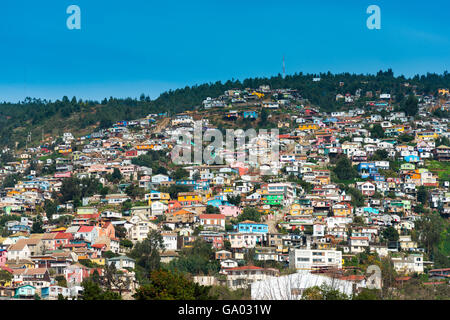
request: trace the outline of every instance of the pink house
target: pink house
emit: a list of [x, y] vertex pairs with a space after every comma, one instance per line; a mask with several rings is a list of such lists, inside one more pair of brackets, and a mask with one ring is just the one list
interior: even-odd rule
[[89, 277], [90, 273], [88, 268], [78, 263], [72, 265], [67, 267], [64, 271], [64, 275], [68, 284], [78, 284], [82, 283], [84, 279]]
[[242, 209], [236, 206], [222, 205], [218, 207], [220, 208], [219, 209], [221, 214], [226, 216], [228, 218], [236, 218], [242, 211]]
[[4, 267], [7, 260], [7, 250], [5, 249], [0, 249], [0, 267]]

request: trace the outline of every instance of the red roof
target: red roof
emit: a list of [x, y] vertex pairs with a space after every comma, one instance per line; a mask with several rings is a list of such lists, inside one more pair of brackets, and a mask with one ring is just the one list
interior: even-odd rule
[[226, 217], [225, 215], [221, 214], [202, 214], [201, 216], [200, 214], [200, 219], [225, 219]]
[[57, 233], [54, 238], [55, 239], [69, 239], [69, 240], [73, 239], [73, 235], [70, 233]]
[[365, 279], [364, 275], [351, 275], [347, 276], [344, 276], [340, 278], [340, 280], [357, 281], [361, 281]]
[[238, 267], [228, 268], [227, 270], [233, 271], [236, 270], [236, 271], [239, 270], [261, 270], [265, 268], [254, 266], [242, 266]]
[[95, 244], [91, 245], [91, 247], [96, 248], [100, 248], [100, 249], [106, 246], [106, 244]]
[[92, 232], [94, 228], [94, 226], [81, 226], [79, 230], [78, 229], [78, 233], [83, 233]]
[[81, 247], [85, 247], [88, 245], [85, 243], [76, 243], [74, 244], [68, 244], [64, 245], [64, 248], [74, 248]]

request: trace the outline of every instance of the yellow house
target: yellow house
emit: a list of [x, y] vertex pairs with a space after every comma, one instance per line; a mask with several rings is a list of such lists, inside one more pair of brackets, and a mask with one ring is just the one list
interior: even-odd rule
[[156, 146], [153, 144], [141, 144], [136, 146], [136, 150], [149, 150], [154, 148]]
[[435, 132], [428, 131], [426, 132], [421, 132], [416, 134], [416, 139], [423, 140], [433, 140], [438, 138], [440, 136]]
[[148, 199], [148, 205], [150, 205], [152, 204], [152, 200], [159, 201], [167, 204], [171, 199], [169, 193], [158, 192], [160, 193], [157, 193], [159, 197], [156, 197], [152, 199], [150, 196]]
[[299, 215], [312, 215], [314, 210], [313, 207], [306, 207], [299, 204], [294, 204], [296, 203], [292, 204], [290, 211], [290, 215], [294, 215], [292, 216]]
[[309, 131], [314, 131], [319, 129], [319, 126], [317, 124], [311, 123], [307, 123], [303, 124], [300, 124], [298, 129], [301, 131], [306, 131], [311, 130]]
[[400, 125], [395, 127], [396, 131], [401, 133], [404, 132], [405, 129], [404, 126]]
[[257, 92], [253, 92], [252, 95], [256, 95], [259, 99], [262, 99], [265, 95], [262, 93]]
[[292, 215], [298, 215], [300, 214], [300, 210], [301, 208], [300, 204], [295, 203], [291, 205], [291, 208], [289, 214]]
[[201, 202], [202, 200], [201, 196], [199, 194], [192, 192], [183, 192], [178, 194], [178, 201], [181, 202]]
[[234, 188], [232, 187], [225, 187], [223, 190], [224, 193], [232, 193], [234, 192]]
[[316, 178], [315, 176], [315, 181], [319, 183], [321, 185], [326, 185], [330, 184], [331, 180], [330, 181], [330, 176], [317, 176]]
[[333, 214], [336, 216], [347, 216], [351, 214], [352, 212], [352, 207], [350, 204], [346, 203], [339, 203], [332, 207]]
[[104, 266], [106, 261], [105, 262], [105, 258], [93, 258], [89, 259], [94, 263], [96, 263], [96, 264]]
[[438, 92], [439, 94], [444, 95], [450, 95], [450, 93], [449, 89], [439, 89]]

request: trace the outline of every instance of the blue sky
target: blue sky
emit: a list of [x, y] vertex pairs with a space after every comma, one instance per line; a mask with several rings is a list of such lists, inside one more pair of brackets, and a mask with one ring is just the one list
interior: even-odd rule
[[[328, 72], [374, 73], [381, 69], [392, 68], [396, 74], [413, 75], [450, 70], [450, 24], [447, 17], [450, 7], [450, 1], [374, 0], [269, 1], [261, 0], [167, 0], [163, 1], [143, 0], [120, 1], [116, 0], [16, 0], [0, 2], [0, 101], [17, 101], [27, 96], [53, 99], [65, 96], [100, 100], [105, 97], [138, 97], [142, 92], [155, 98], [164, 90], [212, 81], [276, 75], [281, 72], [283, 55], [286, 60], [286, 72]], [[381, 8], [381, 30], [370, 30], [366, 28], [367, 7], [374, 4]], [[67, 30], [67, 7], [74, 4], [81, 8], [81, 30]]]

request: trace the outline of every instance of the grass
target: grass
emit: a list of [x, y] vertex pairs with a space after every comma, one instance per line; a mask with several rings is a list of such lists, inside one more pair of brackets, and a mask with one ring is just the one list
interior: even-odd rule
[[434, 160], [430, 161], [427, 161], [426, 166], [427, 169], [431, 172], [438, 175], [439, 180], [450, 180], [450, 162], [441, 162]]

